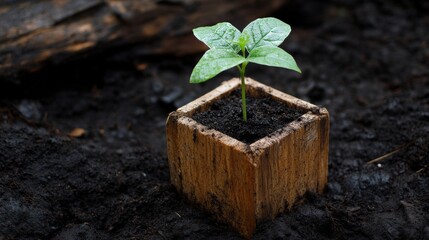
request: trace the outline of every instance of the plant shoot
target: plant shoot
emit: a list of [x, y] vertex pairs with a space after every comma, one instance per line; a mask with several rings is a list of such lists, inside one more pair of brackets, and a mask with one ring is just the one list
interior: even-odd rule
[[282, 49], [278, 47], [290, 33], [291, 29], [289, 25], [278, 19], [269, 17], [271, 18], [259, 18], [252, 22], [244, 28], [242, 33], [230, 23], [224, 22], [211, 26], [200, 27], [193, 30], [195, 37], [207, 45], [209, 48], [202, 57], [194, 68], [190, 78], [190, 83], [202, 83], [216, 76], [221, 72], [236, 66], [239, 70], [241, 82], [242, 106], [243, 121], [247, 121], [245, 74], [248, 63], [255, 63], [269, 66], [286, 68], [302, 73], [292, 56]]

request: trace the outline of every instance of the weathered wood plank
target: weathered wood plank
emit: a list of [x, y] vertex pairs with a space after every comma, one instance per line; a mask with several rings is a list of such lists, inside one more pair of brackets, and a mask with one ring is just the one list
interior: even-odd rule
[[19, 2], [15, 4], [8, 4], [1, 6], [0, 4], [0, 37], [1, 41], [6, 41], [24, 35], [41, 28], [48, 28], [64, 20], [91, 8], [103, 3], [103, 0], [64, 0], [62, 1], [33, 1]]
[[268, 4], [264, 1], [255, 0], [251, 1], [240, 0], [236, 1], [220, 0], [171, 0], [167, 1], [145, 0], [47, 0], [43, 1], [12, 1], [0, 5], [0, 76], [8, 76], [23, 72], [35, 71], [49, 64], [62, 62], [82, 56], [96, 51], [90, 50], [107, 50], [114, 47], [127, 45], [136, 47], [130, 50], [129, 55], [140, 55], [167, 54], [183, 55], [202, 51], [206, 47], [192, 37], [191, 29], [198, 26], [213, 24], [220, 21], [229, 21], [239, 26], [243, 26], [255, 18], [267, 15], [284, 4], [287, 0], [273, 0]]

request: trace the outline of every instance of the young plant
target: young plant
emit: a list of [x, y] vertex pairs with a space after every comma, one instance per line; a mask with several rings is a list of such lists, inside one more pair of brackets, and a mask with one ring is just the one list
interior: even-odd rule
[[243, 120], [247, 122], [246, 98], [245, 75], [245, 71], [249, 62], [270, 66], [279, 67], [293, 70], [302, 73], [293, 57], [282, 49], [278, 47], [290, 33], [291, 29], [289, 25], [275, 18], [259, 18], [246, 26], [242, 32], [226, 21], [212, 26], [200, 27], [193, 30], [195, 37], [207, 45], [210, 49], [206, 51], [193, 70], [190, 79], [190, 83], [202, 83], [214, 77], [221, 72], [236, 66], [239, 70], [241, 82], [242, 106]]

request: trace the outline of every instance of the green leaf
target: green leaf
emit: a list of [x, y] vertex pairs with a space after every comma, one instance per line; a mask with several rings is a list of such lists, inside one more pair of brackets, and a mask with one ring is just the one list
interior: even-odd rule
[[203, 42], [212, 49], [228, 49], [236, 52], [240, 51], [240, 47], [237, 43], [240, 36], [240, 31], [231, 24], [226, 22], [222, 22], [224, 23], [219, 23], [213, 26], [200, 27], [192, 30], [196, 38]]
[[290, 26], [282, 21], [275, 18], [259, 18], [252, 22], [244, 28], [243, 33], [249, 35], [249, 41], [246, 47], [249, 52], [258, 47], [265, 46], [279, 46], [289, 34], [291, 30]]
[[221, 72], [240, 64], [246, 60], [245, 58], [232, 51], [223, 49], [209, 49], [203, 56], [199, 61], [193, 70], [190, 79], [190, 83], [200, 83], [208, 80], [212, 78]]
[[296, 62], [292, 56], [281, 48], [273, 46], [262, 46], [252, 50], [247, 58], [247, 61], [255, 63], [269, 66], [280, 67], [293, 70], [301, 73], [301, 71], [297, 65]]

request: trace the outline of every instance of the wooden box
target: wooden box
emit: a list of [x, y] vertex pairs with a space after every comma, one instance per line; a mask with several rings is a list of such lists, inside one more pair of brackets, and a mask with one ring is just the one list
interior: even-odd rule
[[234, 90], [240, 87], [240, 79], [232, 79], [205, 95], [171, 113], [168, 118], [166, 126], [167, 136], [168, 159], [172, 184], [191, 201], [196, 203], [213, 214], [217, 219], [228, 223], [242, 235], [249, 238], [253, 235], [257, 222], [267, 219], [272, 219], [281, 212], [292, 206], [297, 199], [308, 191], [321, 193], [327, 183], [328, 165], [329, 121], [329, 114], [325, 108], [321, 108], [247, 78], [246, 83], [248, 94], [252, 95], [258, 94], [262, 91], [292, 108], [305, 110], [307, 112], [298, 119], [272, 134], [261, 139], [249, 145], [235, 139], [218, 131], [204, 126], [191, 118], [194, 113], [204, 111], [210, 108], [211, 104], [218, 99], [228, 95]]

